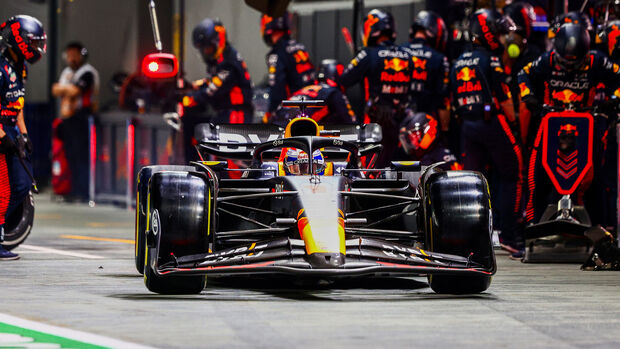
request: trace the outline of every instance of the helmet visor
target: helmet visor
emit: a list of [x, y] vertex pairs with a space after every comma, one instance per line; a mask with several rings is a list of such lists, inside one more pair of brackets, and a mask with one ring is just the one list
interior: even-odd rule
[[46, 53], [46, 37], [45, 35], [43, 36], [39, 36], [30, 38], [30, 44], [33, 49], [38, 51], [39, 53], [44, 54]]
[[569, 57], [565, 58], [558, 54], [556, 54], [557, 63], [560, 67], [560, 68], [571, 71], [573, 70], [580, 69], [584, 64], [586, 62], [587, 54], [581, 57]]

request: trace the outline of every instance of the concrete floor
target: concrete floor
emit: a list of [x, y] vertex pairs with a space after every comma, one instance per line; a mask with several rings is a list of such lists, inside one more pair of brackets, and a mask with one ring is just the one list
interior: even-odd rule
[[[500, 253], [497, 257], [499, 269], [487, 294], [465, 297], [436, 295], [423, 283], [424, 279], [367, 280], [337, 284], [333, 288], [301, 287], [284, 280], [240, 280], [212, 282], [200, 295], [175, 297], [154, 295], [148, 292], [133, 264], [133, 245], [125, 241], [133, 239], [133, 212], [108, 206], [89, 207], [80, 205], [51, 203], [47, 194], [36, 197], [36, 220], [34, 230], [24, 245], [16, 250], [23, 257], [20, 261], [0, 263], [0, 312], [32, 320], [162, 348], [228, 348], [247, 347], [270, 348], [325, 347], [400, 347], [459, 348], [488, 347], [517, 348], [620, 348], [620, 274], [613, 272], [583, 272], [574, 264], [521, 264]], [[121, 239], [117, 242], [77, 240], [66, 235]], [[64, 252], [82, 254], [77, 256], [57, 254]], [[41, 251], [38, 247], [55, 249]]]

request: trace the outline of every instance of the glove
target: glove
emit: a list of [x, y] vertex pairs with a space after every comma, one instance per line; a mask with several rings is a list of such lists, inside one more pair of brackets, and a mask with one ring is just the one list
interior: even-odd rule
[[0, 138], [0, 153], [7, 155], [9, 155], [17, 152], [18, 150], [17, 146], [15, 144], [11, 138], [6, 134], [4, 136]]
[[23, 142], [24, 148], [28, 155], [31, 155], [33, 151], [33, 145], [31, 140], [29, 137], [28, 133], [22, 133], [21, 136], [21, 141]]

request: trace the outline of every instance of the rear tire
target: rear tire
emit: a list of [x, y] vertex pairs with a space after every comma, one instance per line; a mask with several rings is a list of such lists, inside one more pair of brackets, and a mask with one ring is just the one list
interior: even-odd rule
[[173, 171], [177, 170], [184, 171], [189, 171], [195, 169], [191, 166], [169, 165], [153, 165], [143, 167], [138, 174], [137, 179], [136, 192], [136, 212], [135, 235], [135, 262], [137, 271], [142, 275], [144, 271], [145, 261], [145, 235], [148, 224], [148, 209], [147, 205], [149, 180], [154, 173], [162, 171]]
[[214, 216], [209, 213], [212, 189], [206, 180], [198, 175], [183, 171], [159, 172], [153, 174], [149, 184], [150, 230], [146, 236], [145, 246], [148, 250], [144, 272], [146, 286], [150, 291], [161, 294], [198, 294], [205, 288], [206, 280], [206, 275], [176, 276], [162, 276], [155, 273], [154, 268], [174, 260], [174, 256], [181, 256], [208, 252], [208, 234], [209, 218]]
[[32, 229], [34, 217], [34, 200], [32, 192], [28, 192], [28, 193], [19, 206], [13, 211], [11, 215], [6, 218], [5, 223], [5, 239], [2, 245], [5, 249], [10, 250], [14, 249], [28, 237]]
[[[488, 185], [485, 178], [479, 173], [467, 171], [449, 171], [433, 173], [424, 184], [425, 204], [426, 248], [434, 252], [470, 257], [472, 261], [481, 264], [493, 274], [495, 270], [495, 259], [491, 242], [492, 220]], [[430, 286], [436, 293], [451, 294], [471, 294], [484, 292], [491, 284], [491, 275], [457, 275], [435, 274], [428, 277]]]

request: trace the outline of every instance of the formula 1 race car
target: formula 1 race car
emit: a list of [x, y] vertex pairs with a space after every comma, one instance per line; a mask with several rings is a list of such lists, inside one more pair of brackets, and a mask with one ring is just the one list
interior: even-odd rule
[[[249, 161], [249, 166], [241, 169], [230, 169], [226, 161], [199, 161], [186, 166], [146, 166], [138, 174], [135, 259], [137, 270], [144, 273], [146, 287], [153, 292], [163, 294], [199, 294], [206, 284], [206, 275], [290, 274], [305, 278], [330, 279], [341, 277], [384, 276], [428, 276], [430, 286], [435, 292], [459, 294], [484, 292], [489, 286], [497, 265], [491, 243], [492, 221], [487, 181], [480, 173], [465, 171], [442, 171], [435, 166], [423, 167], [417, 162], [393, 162], [390, 168], [369, 170], [361, 167], [363, 157], [369, 158], [380, 150], [381, 128], [375, 124], [319, 127], [311, 118], [292, 119], [285, 129], [272, 125], [224, 125], [201, 124], [196, 129], [197, 148], [204, 160], [210, 155], [222, 158]], [[320, 167], [313, 155], [296, 164], [306, 165], [299, 175], [289, 175], [281, 158], [288, 149], [297, 149], [306, 154], [315, 154], [319, 149], [323, 159]]]

